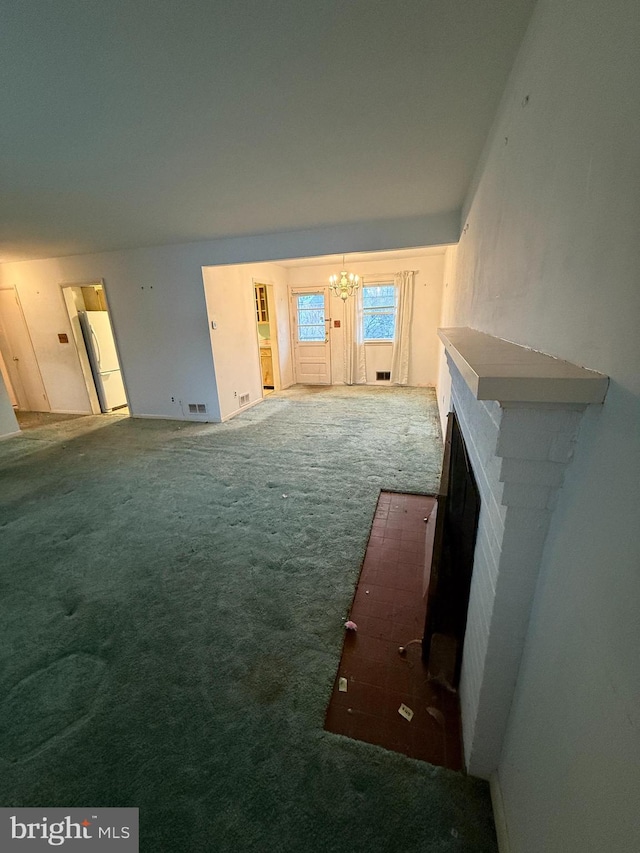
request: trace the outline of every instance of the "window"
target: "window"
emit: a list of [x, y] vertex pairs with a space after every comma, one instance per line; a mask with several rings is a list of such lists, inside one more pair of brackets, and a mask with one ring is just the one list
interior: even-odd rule
[[394, 284], [382, 284], [380, 285], [365, 285], [362, 290], [363, 302], [363, 335], [364, 341], [392, 341], [394, 337], [395, 327], [396, 299]]
[[326, 335], [325, 324], [325, 302], [323, 293], [310, 293], [312, 294], [297, 295], [296, 300], [298, 328], [298, 342], [325, 342]]

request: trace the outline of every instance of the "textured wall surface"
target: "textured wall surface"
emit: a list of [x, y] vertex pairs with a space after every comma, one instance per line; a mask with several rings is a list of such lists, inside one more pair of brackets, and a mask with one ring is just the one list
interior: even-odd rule
[[606, 4], [592, 0], [540, 0], [516, 64], [467, 203], [454, 286], [449, 288], [448, 323], [469, 326], [550, 353], [611, 376], [605, 405], [589, 407], [582, 418], [577, 444], [550, 524], [530, 624], [499, 767], [499, 778], [512, 853], [590, 853], [640, 849], [637, 805], [640, 788], [640, 673], [636, 651], [640, 646], [640, 510], [640, 372], [640, 286], [640, 180], [638, 91], [640, 87], [640, 17], [636, 0], [614, 0]]

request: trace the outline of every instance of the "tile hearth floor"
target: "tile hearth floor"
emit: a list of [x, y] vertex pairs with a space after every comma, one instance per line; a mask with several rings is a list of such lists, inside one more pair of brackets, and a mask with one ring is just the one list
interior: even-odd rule
[[[426, 611], [422, 588], [425, 557], [425, 521], [437, 501], [432, 497], [381, 492], [359, 580], [349, 618], [357, 624], [357, 632], [346, 632], [341, 660], [325, 720], [325, 730], [364, 741], [454, 770], [463, 768], [458, 695], [429, 680], [420, 643], [410, 644], [404, 657], [399, 654], [398, 647], [423, 636]], [[410, 722], [398, 713], [402, 703], [414, 712]], [[339, 678], [347, 679], [347, 692], [339, 692]]]

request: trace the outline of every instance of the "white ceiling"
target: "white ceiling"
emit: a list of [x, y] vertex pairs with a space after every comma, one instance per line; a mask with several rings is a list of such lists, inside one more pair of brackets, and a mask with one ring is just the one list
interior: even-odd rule
[[533, 0], [213, 0], [3, 0], [0, 44], [0, 261], [302, 229], [353, 222], [447, 213], [460, 209], [533, 6]]

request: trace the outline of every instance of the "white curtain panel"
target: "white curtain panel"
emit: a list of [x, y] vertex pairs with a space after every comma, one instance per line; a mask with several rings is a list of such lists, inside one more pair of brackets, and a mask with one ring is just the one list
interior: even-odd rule
[[347, 385], [366, 384], [366, 371], [365, 352], [363, 336], [363, 309], [362, 286], [355, 291], [354, 296], [348, 298], [345, 303], [344, 358], [344, 381]]
[[396, 291], [396, 325], [392, 352], [391, 383], [398, 385], [407, 385], [409, 376], [410, 334], [413, 309], [414, 280], [415, 276], [413, 271], [402, 271], [395, 274], [394, 279]]

